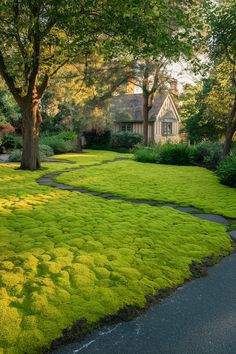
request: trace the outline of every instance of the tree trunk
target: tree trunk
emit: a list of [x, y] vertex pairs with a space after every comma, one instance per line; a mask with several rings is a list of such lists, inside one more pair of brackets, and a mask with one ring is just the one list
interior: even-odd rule
[[148, 94], [149, 93], [143, 92], [143, 142], [144, 146], [148, 146], [148, 133], [149, 117], [149, 113], [148, 98]]
[[79, 134], [77, 134], [77, 152], [80, 153], [82, 152], [82, 146], [81, 135]]
[[233, 137], [236, 131], [236, 97], [235, 95], [234, 105], [231, 112], [230, 117], [230, 122], [226, 132], [224, 146], [224, 156], [228, 155], [230, 153], [230, 149], [231, 149]]
[[24, 101], [21, 108], [23, 121], [23, 149], [21, 165], [21, 169], [26, 170], [32, 170], [30, 171], [36, 170], [40, 168], [39, 144], [39, 130], [41, 122], [41, 117], [39, 109], [39, 100], [28, 100]]

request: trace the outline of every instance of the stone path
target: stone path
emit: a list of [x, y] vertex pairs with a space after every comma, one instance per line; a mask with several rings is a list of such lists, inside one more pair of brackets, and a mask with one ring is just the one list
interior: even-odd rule
[[[88, 335], [84, 341], [67, 345], [51, 353], [56, 354], [69, 354], [84, 353], [93, 354], [97, 353], [102, 354], [206, 354], [236, 354], [236, 252], [210, 269], [208, 277], [192, 281], [179, 288], [169, 297], [158, 305], [154, 305], [144, 314], [134, 320], [103, 328]], [[107, 199], [121, 200], [132, 203], [145, 204], [155, 207], [161, 207], [168, 206], [208, 221], [222, 224], [228, 227], [228, 233], [236, 242], [236, 230], [230, 230], [232, 224], [236, 221], [216, 214], [205, 213], [197, 208], [180, 206], [176, 204], [164, 203], [158, 203], [153, 200], [139, 200], [120, 197], [111, 194], [95, 192], [66, 185], [55, 182], [54, 178], [63, 173], [115, 162], [121, 159], [116, 159], [97, 164], [68, 169], [63, 171], [52, 172], [40, 178], [37, 183], [59, 189], [83, 193]]]
[[[92, 167], [98, 166], [109, 163], [114, 163], [123, 160], [127, 160], [127, 158], [120, 158], [112, 160], [106, 160], [101, 163], [94, 164], [71, 168], [65, 170], [52, 172], [47, 174], [43, 176], [36, 181], [41, 185], [50, 186], [57, 189], [63, 190], [67, 190], [73, 192], [78, 192], [106, 199], [113, 200], [119, 200], [131, 203], [138, 204], [144, 204], [149, 205], [155, 207], [171, 207], [178, 210], [192, 215], [199, 218], [225, 225], [230, 227], [231, 224], [236, 223], [236, 220], [229, 219], [220, 215], [210, 213], [206, 213], [199, 209], [190, 206], [186, 207], [181, 206], [174, 203], [159, 203], [155, 200], [137, 199], [132, 199], [118, 196], [107, 193], [103, 193], [89, 190], [82, 188], [78, 188], [60, 183], [57, 183], [54, 179], [58, 176], [65, 173]], [[229, 232], [230, 236], [234, 238], [234, 233], [236, 233], [236, 230]], [[235, 238], [236, 241], [236, 235]]]

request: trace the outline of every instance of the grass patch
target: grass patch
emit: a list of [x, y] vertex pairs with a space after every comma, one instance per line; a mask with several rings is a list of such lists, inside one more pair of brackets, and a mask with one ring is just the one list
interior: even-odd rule
[[[67, 169], [69, 164], [43, 164], [45, 171], [31, 172], [17, 170], [15, 165], [0, 165], [0, 314], [0, 351], [8, 354], [39, 353], [41, 348], [49, 346], [51, 341], [60, 336], [64, 328], [70, 328], [76, 320], [86, 319], [92, 325], [105, 316], [114, 314], [125, 306], [144, 307], [147, 295], [153, 295], [159, 289], [178, 286], [192, 276], [189, 268], [192, 262], [199, 262], [211, 254], [215, 259], [231, 252], [231, 243], [224, 226], [198, 219], [169, 208], [156, 209], [145, 205], [135, 205], [119, 201], [111, 201], [66, 191], [61, 191], [38, 185], [35, 180], [49, 171]], [[57, 158], [70, 159], [76, 162], [74, 166], [93, 163], [121, 156], [110, 152], [93, 152], [82, 155], [63, 155]], [[120, 168], [117, 161], [116, 173]], [[92, 167], [89, 174], [94, 175]]]
[[236, 218], [236, 190], [220, 184], [218, 178], [210, 171], [204, 168], [192, 166], [180, 166], [144, 164], [131, 161], [120, 161], [115, 164], [111, 164], [90, 168], [92, 169], [71, 172], [63, 174], [57, 177], [57, 181], [77, 187], [86, 188], [90, 190], [107, 193], [112, 193], [124, 197], [142, 199], [152, 199], [162, 203], [176, 203], [185, 206], [191, 206], [199, 208], [207, 212], [216, 213], [227, 217]]

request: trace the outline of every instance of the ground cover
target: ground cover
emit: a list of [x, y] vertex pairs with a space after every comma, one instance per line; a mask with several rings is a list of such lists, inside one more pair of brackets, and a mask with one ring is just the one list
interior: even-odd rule
[[65, 173], [57, 177], [57, 181], [77, 187], [85, 188], [94, 191], [109, 193], [128, 198], [147, 199], [152, 199], [162, 203], [176, 203], [183, 206], [191, 206], [199, 208], [206, 212], [215, 213], [228, 217], [236, 218], [236, 189], [229, 187], [220, 184], [218, 179], [213, 172], [201, 167], [185, 166], [177, 166], [153, 164], [143, 164], [130, 160], [128, 161], [123, 161], [112, 164], [95, 167], [89, 170], [84, 170]]
[[[176, 286], [192, 276], [188, 266], [193, 262], [199, 262], [206, 256], [218, 257], [230, 253], [232, 246], [224, 226], [198, 219], [170, 208], [157, 209], [146, 205], [134, 205], [120, 201], [110, 201], [81, 194], [58, 190], [45, 186], [39, 186], [36, 182], [37, 178], [50, 171], [67, 169], [69, 164], [43, 164], [43, 170], [34, 172], [16, 170], [16, 165], [0, 165], [0, 337], [0, 353], [8, 354], [39, 353], [41, 348], [49, 346], [51, 341], [61, 335], [63, 328], [68, 328], [76, 321], [84, 317], [91, 325], [106, 315], [115, 313], [126, 305], [144, 306], [146, 296], [155, 293], [158, 289]], [[115, 153], [98, 151], [80, 155], [65, 155], [58, 158], [74, 160], [76, 166], [95, 163], [103, 160], [123, 156]]]

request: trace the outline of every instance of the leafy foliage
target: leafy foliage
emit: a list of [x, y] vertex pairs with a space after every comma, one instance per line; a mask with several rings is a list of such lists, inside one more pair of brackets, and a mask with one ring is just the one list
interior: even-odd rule
[[138, 144], [142, 141], [142, 135], [137, 133], [131, 132], [113, 132], [111, 136], [111, 146], [114, 147], [120, 147], [131, 148]]
[[162, 164], [183, 165], [189, 165], [190, 163], [190, 149], [188, 145], [184, 144], [164, 144], [159, 147], [158, 152], [159, 154], [158, 159], [158, 163]]
[[158, 162], [159, 154], [158, 149], [149, 147], [137, 146], [134, 150], [134, 158], [136, 161], [150, 163], [156, 163]]
[[213, 169], [215, 169], [219, 163], [223, 158], [223, 148], [222, 144], [218, 143], [207, 143], [205, 142], [191, 147], [190, 158], [192, 163], [196, 165], [204, 166]]
[[22, 157], [22, 150], [18, 149], [16, 149], [12, 151], [9, 156], [9, 161], [12, 162], [20, 162]]
[[90, 130], [92, 131], [85, 131], [83, 134], [85, 138], [86, 142], [86, 145], [88, 148], [93, 146], [96, 145], [96, 146], [103, 145], [110, 145], [111, 137], [111, 132], [110, 130], [99, 132], [95, 130]]
[[68, 132], [70, 133], [61, 133], [57, 135], [43, 136], [40, 140], [40, 144], [50, 146], [53, 151], [57, 154], [75, 151], [76, 149], [76, 142], [74, 138], [70, 140], [70, 137], [74, 137], [76, 135], [72, 132]]
[[220, 180], [220, 182], [224, 184], [232, 187], [236, 187], [236, 151], [233, 151], [235, 152], [225, 158], [219, 165], [216, 172]]
[[49, 157], [53, 155], [54, 155], [54, 151], [53, 150], [50, 146], [46, 145], [41, 145], [40, 143], [39, 148], [40, 153], [41, 153], [47, 157]]

